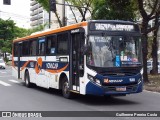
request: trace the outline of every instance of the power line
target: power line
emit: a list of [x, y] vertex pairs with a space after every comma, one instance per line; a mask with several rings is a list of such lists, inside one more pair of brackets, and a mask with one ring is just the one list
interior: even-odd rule
[[[19, 18], [27, 19], [31, 19], [29, 17], [17, 14], [8, 12], [2, 11], [0, 10], [0, 15], [1, 15], [1, 11], [3, 14], [8, 14], [5, 16], [11, 16]], [[1, 17], [1, 16], [0, 16], [0, 17]]]

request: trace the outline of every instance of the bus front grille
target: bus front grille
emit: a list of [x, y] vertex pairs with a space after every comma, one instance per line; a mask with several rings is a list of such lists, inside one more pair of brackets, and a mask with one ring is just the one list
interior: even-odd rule
[[[137, 86], [139, 85], [135, 84], [133, 85], [128, 85], [124, 87], [126, 87], [126, 91], [123, 92], [134, 92], [137, 90]], [[105, 91], [108, 92], [121, 92], [123, 91], [117, 91], [116, 88], [121, 86], [105, 86]]]

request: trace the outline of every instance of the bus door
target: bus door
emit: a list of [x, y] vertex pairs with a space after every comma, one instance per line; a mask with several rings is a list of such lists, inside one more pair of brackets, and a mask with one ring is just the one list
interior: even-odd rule
[[21, 74], [20, 70], [21, 66], [21, 62], [22, 50], [22, 43], [18, 43], [18, 65], [17, 63], [18, 69], [18, 79], [22, 78], [21, 77]]
[[79, 88], [79, 83], [80, 77], [83, 77], [84, 71], [84, 58], [82, 54], [81, 49], [84, 44], [84, 34], [79, 32], [80, 33], [72, 33], [71, 36], [72, 40], [71, 38], [71, 44], [72, 48], [71, 46], [70, 57], [70, 86], [71, 84], [70, 88], [71, 90], [80, 91]]
[[49, 83], [49, 79], [48, 81], [46, 74], [45, 76], [45, 70], [43, 70], [47, 68], [45, 67], [47, 66], [43, 65], [46, 59], [45, 54], [45, 41], [46, 41], [45, 37], [40, 37], [42, 38], [38, 38], [38, 42], [37, 45], [38, 43], [37, 48], [38, 46], [37, 51], [38, 49], [37, 54], [38, 55], [37, 58], [38, 71], [36, 75], [37, 83], [35, 83], [39, 86], [43, 86], [42, 87], [48, 88]]

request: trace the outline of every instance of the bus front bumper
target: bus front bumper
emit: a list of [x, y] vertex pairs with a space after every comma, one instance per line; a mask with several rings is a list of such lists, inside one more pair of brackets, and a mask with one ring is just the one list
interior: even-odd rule
[[114, 96], [120, 95], [124, 95], [128, 94], [139, 93], [143, 91], [143, 81], [140, 81], [142, 82], [136, 84], [123, 86], [100, 86], [92, 82], [89, 82], [86, 87], [86, 94], [95, 95], [101, 96], [114, 95], [112, 96], [116, 95]]

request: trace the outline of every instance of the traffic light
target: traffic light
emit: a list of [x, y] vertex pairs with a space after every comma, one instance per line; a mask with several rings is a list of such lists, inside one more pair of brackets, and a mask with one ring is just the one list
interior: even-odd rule
[[56, 12], [56, 0], [51, 0], [49, 1], [50, 11]]
[[6, 5], [11, 5], [11, 0], [3, 0], [3, 4]]

